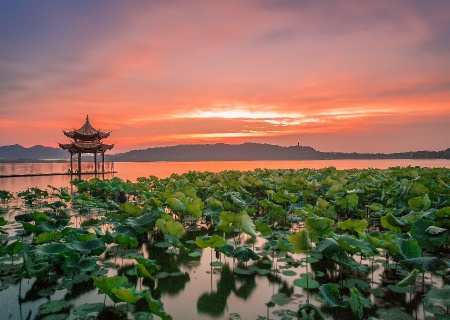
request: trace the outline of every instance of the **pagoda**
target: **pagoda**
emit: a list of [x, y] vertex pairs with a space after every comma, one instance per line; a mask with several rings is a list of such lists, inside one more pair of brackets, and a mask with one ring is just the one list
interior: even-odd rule
[[113, 144], [105, 144], [101, 141], [110, 136], [110, 132], [102, 131], [94, 128], [89, 121], [89, 116], [86, 116], [86, 120], [82, 127], [76, 130], [67, 131], [63, 131], [64, 135], [72, 140], [72, 142], [67, 144], [59, 144], [60, 148], [70, 151], [70, 173], [73, 174], [73, 155], [78, 154], [78, 175], [81, 175], [81, 155], [84, 153], [90, 153], [94, 155], [94, 160], [95, 166], [94, 173], [97, 174], [97, 154], [101, 154], [102, 158], [102, 165], [101, 169], [103, 174], [105, 172], [104, 161], [104, 155], [107, 150], [111, 150], [114, 146]]

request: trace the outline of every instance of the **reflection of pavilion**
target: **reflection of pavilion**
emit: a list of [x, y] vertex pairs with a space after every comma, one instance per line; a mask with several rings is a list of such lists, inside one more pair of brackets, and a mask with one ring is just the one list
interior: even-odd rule
[[102, 163], [101, 172], [105, 174], [104, 159], [104, 155], [107, 150], [111, 150], [114, 145], [112, 144], [106, 144], [102, 143], [102, 139], [109, 137], [110, 132], [102, 131], [95, 129], [89, 121], [89, 117], [87, 116], [84, 124], [80, 129], [69, 131], [63, 131], [65, 136], [66, 136], [73, 140], [71, 143], [58, 145], [63, 149], [69, 151], [70, 155], [70, 173], [73, 173], [73, 155], [78, 153], [78, 168], [77, 173], [81, 176], [81, 155], [84, 153], [92, 153], [94, 156], [94, 173], [96, 174], [98, 169], [97, 166], [97, 154], [100, 153], [102, 157]]

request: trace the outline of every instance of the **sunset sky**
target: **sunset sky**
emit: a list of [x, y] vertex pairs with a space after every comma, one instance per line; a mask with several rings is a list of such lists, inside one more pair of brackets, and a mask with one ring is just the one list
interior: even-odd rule
[[436, 150], [450, 147], [450, 0], [368, 1], [303, 1], [299, 0], [227, 1], [143, 1], [98, 0], [84, 1], [55, 0], [49, 1], [2, 0], [0, 4], [0, 145], [19, 143], [28, 146], [39, 144], [54, 146], [65, 140], [61, 130], [81, 126], [87, 113], [96, 127], [113, 130], [110, 141], [116, 144], [115, 152], [153, 146], [192, 143], [217, 143], [264, 142], [285, 145], [302, 144], [328, 151], [377, 151]]

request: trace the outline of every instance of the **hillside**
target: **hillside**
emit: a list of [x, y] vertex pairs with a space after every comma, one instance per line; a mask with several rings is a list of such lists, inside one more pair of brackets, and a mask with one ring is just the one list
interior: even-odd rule
[[[227, 144], [220, 143], [216, 144], [181, 145], [162, 147], [156, 147], [139, 150], [134, 150], [123, 153], [107, 155], [107, 160], [126, 162], [176, 161], [228, 161], [239, 160], [243, 161], [248, 160], [314, 160], [337, 159], [450, 159], [450, 148], [442, 151], [423, 151], [392, 153], [354, 153], [332, 152], [322, 152], [307, 146], [291, 146], [285, 147], [276, 145], [252, 143], [236, 144]], [[47, 147], [43, 146], [35, 146], [28, 148], [18, 145], [0, 146], [0, 161], [4, 162], [11, 161], [32, 161], [65, 160], [69, 157], [66, 152], [58, 148]]]
[[67, 159], [69, 154], [58, 148], [49, 147], [38, 145], [27, 148], [17, 144], [14, 145], [0, 146], [0, 161], [16, 161], [20, 160], [24, 161], [39, 160], [44, 160]]

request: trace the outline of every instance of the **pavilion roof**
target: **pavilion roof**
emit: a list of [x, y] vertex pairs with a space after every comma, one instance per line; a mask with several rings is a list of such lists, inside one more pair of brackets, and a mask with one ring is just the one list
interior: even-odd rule
[[113, 148], [115, 146], [112, 144], [106, 144], [102, 143], [99, 141], [77, 141], [67, 144], [59, 144], [60, 148], [67, 150], [74, 153], [79, 153], [77, 152], [85, 153], [104, 152]]
[[67, 131], [63, 131], [66, 136], [70, 138], [75, 139], [86, 140], [101, 139], [109, 137], [110, 133], [111, 132], [102, 131], [94, 128], [91, 124], [89, 120], [89, 116], [86, 116], [86, 118], [85, 122], [81, 128], [75, 130]]

